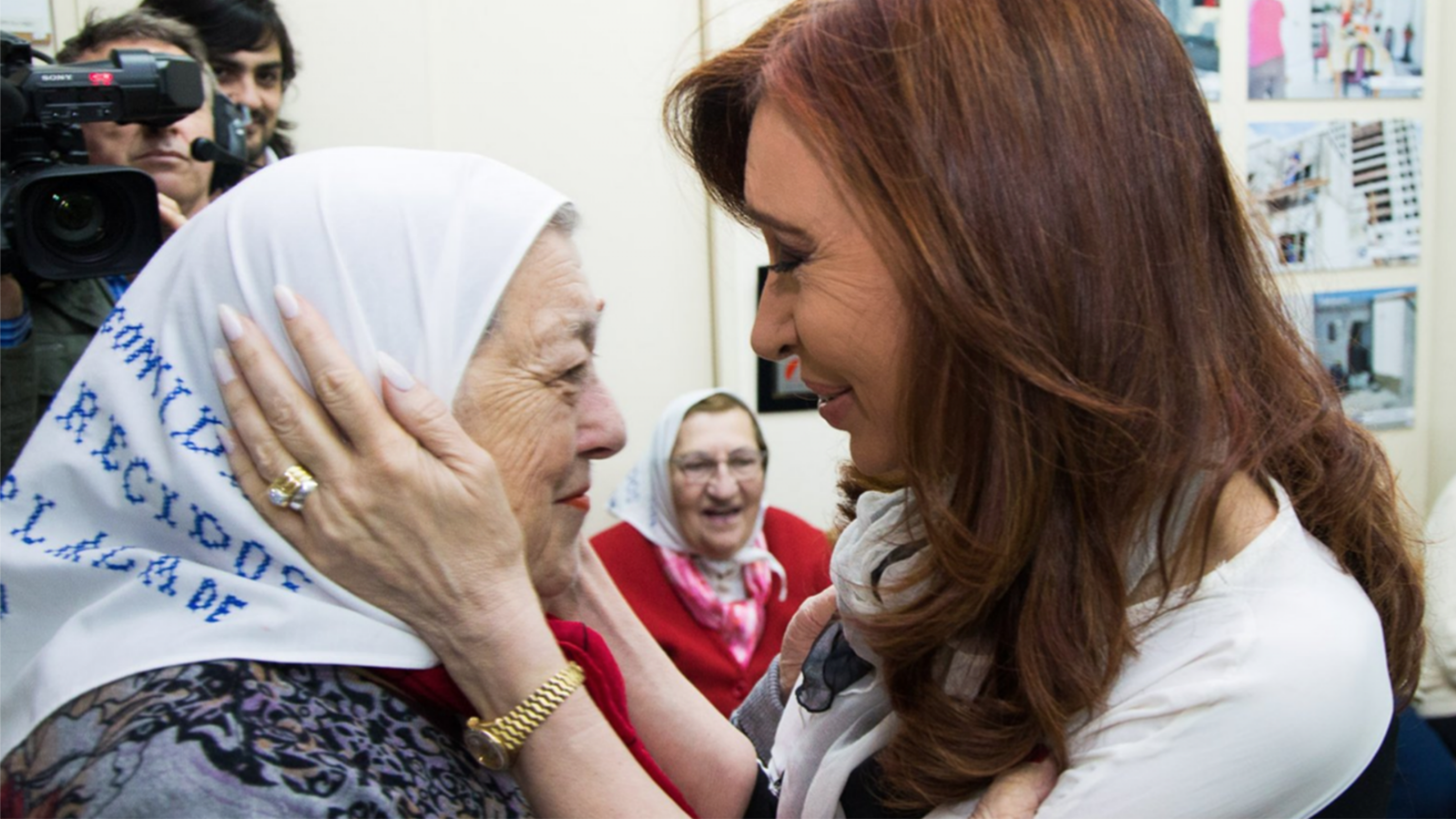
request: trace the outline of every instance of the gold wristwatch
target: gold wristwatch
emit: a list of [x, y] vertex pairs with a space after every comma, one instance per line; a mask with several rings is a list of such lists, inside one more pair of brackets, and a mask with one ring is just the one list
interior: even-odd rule
[[578, 664], [569, 661], [565, 667], [509, 712], [489, 722], [473, 717], [468, 721], [463, 740], [466, 747], [479, 763], [492, 770], [502, 771], [511, 768], [517, 753], [533, 730], [546, 720], [585, 680], [585, 673]]

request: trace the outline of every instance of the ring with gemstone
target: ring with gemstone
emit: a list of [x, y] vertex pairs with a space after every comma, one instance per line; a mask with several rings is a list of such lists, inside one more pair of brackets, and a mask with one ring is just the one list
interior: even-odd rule
[[295, 496], [302, 492], [304, 497], [318, 487], [313, 475], [300, 465], [294, 464], [288, 468], [268, 486], [268, 501], [279, 508], [288, 508], [297, 511], [301, 509], [302, 498], [297, 499], [298, 506], [294, 506]]

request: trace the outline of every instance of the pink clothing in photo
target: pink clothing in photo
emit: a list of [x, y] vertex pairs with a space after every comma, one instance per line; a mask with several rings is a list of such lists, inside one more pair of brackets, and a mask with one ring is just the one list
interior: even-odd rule
[[1279, 0], [1254, 0], [1250, 7], [1249, 50], [1249, 66], [1256, 66], [1283, 56], [1284, 52], [1280, 35], [1280, 24], [1285, 15], [1283, 3]]

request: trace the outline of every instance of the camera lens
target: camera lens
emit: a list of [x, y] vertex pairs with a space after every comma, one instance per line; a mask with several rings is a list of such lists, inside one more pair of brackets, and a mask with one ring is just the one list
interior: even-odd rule
[[35, 278], [60, 281], [139, 272], [160, 244], [156, 183], [144, 171], [129, 167], [56, 164], [6, 180], [8, 189], [2, 215], [19, 263]]
[[40, 245], [56, 258], [78, 267], [102, 264], [127, 244], [128, 234], [135, 226], [134, 207], [110, 177], [71, 175], [48, 180], [40, 186], [33, 201], [31, 229]]
[[105, 208], [102, 202], [89, 192], [77, 190], [62, 190], [51, 194], [43, 209], [42, 218], [42, 229], [51, 235], [59, 247], [77, 251], [86, 250], [103, 241], [107, 236]]

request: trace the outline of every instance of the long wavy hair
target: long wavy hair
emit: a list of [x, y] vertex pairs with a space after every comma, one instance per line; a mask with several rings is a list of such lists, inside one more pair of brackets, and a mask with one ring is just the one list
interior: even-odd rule
[[[1136, 642], [1128, 620], [1128, 552], [1154, 527], [1163, 590], [1206, 572], [1217, 499], [1237, 474], [1285, 486], [1301, 521], [1361, 584], [1382, 619], [1393, 691], [1406, 699], [1418, 676], [1422, 599], [1406, 514], [1392, 469], [1373, 437], [1343, 414], [1338, 393], [1282, 308], [1261, 241], [1228, 168], [1183, 46], [1153, 3], [1140, 0], [798, 0], [741, 43], [681, 78], [664, 105], [668, 130], [718, 203], [744, 221], [744, 168], [751, 117], [765, 96], [784, 106], [838, 184], [865, 211], [864, 223], [912, 313], [898, 426], [904, 484], [912, 489], [928, 539], [919, 577], [931, 590], [913, 604], [865, 623], [903, 728], [879, 757], [896, 804], [922, 807], [961, 798], [1044, 742], [1064, 761], [1069, 720], [1103, 702]], [[946, 645], [974, 638], [993, 654], [989, 674], [974, 699], [946, 694]], [[1193, 498], [1191, 524], [1175, 527], [1172, 498]]]

